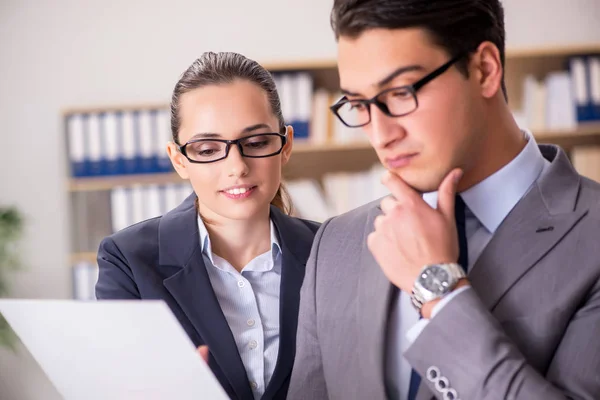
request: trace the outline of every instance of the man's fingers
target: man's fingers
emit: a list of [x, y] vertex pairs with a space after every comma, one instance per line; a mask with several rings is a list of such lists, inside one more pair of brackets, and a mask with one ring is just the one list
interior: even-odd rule
[[388, 188], [395, 199], [401, 204], [416, 204], [422, 201], [421, 195], [411, 187], [398, 176], [394, 174], [389, 171], [386, 171], [382, 178], [382, 183]]
[[385, 196], [387, 197], [383, 198], [380, 204], [380, 207], [384, 215], [388, 215], [391, 214], [394, 209], [398, 207], [399, 204], [393, 197], [389, 196]]

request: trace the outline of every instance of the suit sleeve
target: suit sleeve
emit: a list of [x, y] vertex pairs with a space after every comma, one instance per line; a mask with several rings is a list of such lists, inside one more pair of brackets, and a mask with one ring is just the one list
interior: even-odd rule
[[405, 357], [423, 378], [423, 381], [440, 400], [444, 395], [427, 376], [427, 369], [435, 366], [449, 382], [450, 387], [456, 390], [458, 397], [464, 399], [509, 399], [552, 400], [575, 399], [587, 400], [598, 399], [600, 394], [600, 340], [597, 335], [600, 330], [600, 281], [595, 287], [568, 325], [545, 376], [532, 367], [504, 332], [499, 323], [484, 306], [473, 289], [459, 294], [432, 320], [405, 353]]
[[100, 243], [97, 259], [99, 270], [99, 277], [95, 288], [97, 300], [110, 299], [140, 299], [140, 295], [131, 270], [126, 259], [112, 238], [108, 237]]
[[321, 400], [328, 399], [328, 395], [322, 362], [320, 345], [318, 339], [316, 289], [319, 246], [328, 222], [325, 222], [317, 232], [307, 264], [304, 281], [301, 289], [295, 361], [293, 369], [287, 399], [292, 400]]

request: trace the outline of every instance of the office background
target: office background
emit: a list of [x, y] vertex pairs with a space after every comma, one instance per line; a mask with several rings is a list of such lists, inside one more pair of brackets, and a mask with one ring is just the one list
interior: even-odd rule
[[[334, 59], [336, 47], [328, 21], [332, 0], [259, 0], [255, 1], [155, 0], [104, 1], [53, 0], [0, 0], [0, 135], [3, 153], [0, 159], [0, 206], [17, 206], [25, 219], [25, 232], [20, 244], [25, 268], [11, 276], [10, 296], [22, 298], [73, 298], [73, 275], [70, 269], [72, 245], [72, 213], [69, 186], [69, 155], [66, 147], [64, 110], [73, 107], [89, 108], [142, 104], [167, 104], [175, 81], [192, 61], [204, 51], [237, 51], [262, 63], [309, 62]], [[504, 0], [508, 49], [591, 47], [600, 48], [600, 0]], [[0, 398], [4, 400], [59, 399], [58, 394], [25, 349], [19, 346], [16, 353], [0, 348]]]

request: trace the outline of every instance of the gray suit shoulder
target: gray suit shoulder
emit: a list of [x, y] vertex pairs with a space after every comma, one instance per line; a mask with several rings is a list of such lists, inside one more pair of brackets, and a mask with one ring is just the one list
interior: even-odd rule
[[382, 198], [380, 198], [349, 211], [331, 218], [321, 225], [321, 235], [317, 234], [317, 237], [320, 242], [325, 242], [329, 244], [333, 241], [338, 243], [342, 242], [351, 246], [355, 244], [363, 246], [365, 234], [368, 230], [366, 225], [370, 216], [380, 205]]
[[347, 229], [349, 227], [363, 228], [368, 218], [372, 211], [380, 206], [381, 201], [383, 197], [382, 198], [372, 201], [352, 210], [339, 215], [332, 218], [330, 222], [330, 227], [338, 227], [343, 229]]

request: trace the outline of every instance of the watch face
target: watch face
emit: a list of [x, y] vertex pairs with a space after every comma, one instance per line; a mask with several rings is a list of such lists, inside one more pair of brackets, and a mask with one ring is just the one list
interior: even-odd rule
[[422, 273], [419, 279], [422, 286], [427, 290], [434, 294], [439, 295], [445, 294], [448, 289], [450, 285], [450, 276], [441, 266], [434, 265], [425, 269]]

